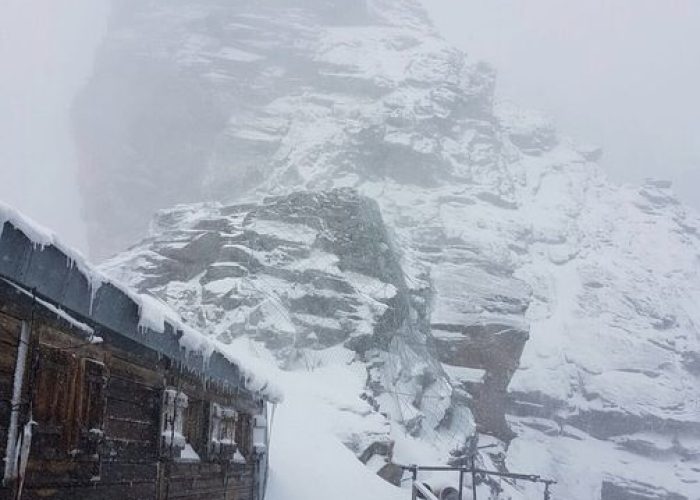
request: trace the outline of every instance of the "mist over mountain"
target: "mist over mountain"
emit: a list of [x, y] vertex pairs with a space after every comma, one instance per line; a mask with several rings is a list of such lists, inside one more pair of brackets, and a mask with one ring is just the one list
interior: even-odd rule
[[650, 176], [673, 180], [675, 193], [688, 205], [700, 208], [696, 188], [700, 171], [700, 101], [694, 98], [694, 89], [700, 86], [700, 45], [697, 41], [696, 27], [700, 21], [700, 3], [684, 0], [664, 3], [653, 0], [627, 0], [580, 2], [563, 2], [556, 0], [499, 0], [494, 2], [437, 0], [426, 0], [424, 4], [444, 37], [474, 57], [486, 60], [498, 70], [497, 96], [546, 112], [556, 120], [557, 128], [603, 147], [601, 165], [614, 181], [639, 184]]
[[[541, 115], [495, 101], [493, 68], [471, 60], [439, 36], [419, 2], [411, 0], [328, 1], [126, 0], [115, 3], [106, 40], [98, 53], [95, 71], [73, 110], [90, 245], [99, 259], [141, 242], [104, 263], [105, 271], [170, 303], [201, 329], [229, 343], [249, 342], [287, 370], [322, 374], [333, 367], [347, 371], [354, 384], [328, 404], [347, 418], [334, 434], [372, 471], [397, 484], [399, 463], [467, 461], [474, 432], [495, 447], [478, 455], [480, 465], [555, 477], [560, 498], [618, 500], [697, 499], [700, 465], [700, 216], [677, 201], [668, 183], [651, 179], [642, 186], [617, 186], [598, 165], [601, 152], [563, 136]], [[479, 487], [496, 498], [527, 498], [535, 493], [524, 485], [486, 481]]]

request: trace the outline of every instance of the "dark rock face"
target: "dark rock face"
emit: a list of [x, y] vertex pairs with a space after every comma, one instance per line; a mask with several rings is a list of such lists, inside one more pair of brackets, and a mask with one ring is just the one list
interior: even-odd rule
[[[508, 387], [512, 377], [519, 365], [521, 355], [528, 337], [527, 331], [505, 325], [491, 324], [493, 325], [473, 326], [457, 329], [452, 336], [437, 336], [434, 340], [440, 361], [448, 367], [461, 367], [485, 371], [480, 380], [460, 380], [458, 374], [453, 375], [453, 382], [471, 395], [473, 399], [471, 407], [479, 431], [496, 437], [508, 443], [515, 435], [506, 422], [508, 399]], [[447, 327], [434, 325], [434, 331], [445, 331]]]
[[[261, 204], [202, 208], [201, 213], [193, 212], [191, 207], [160, 213], [154, 224], [164, 236], [146, 244], [155, 252], [138, 261], [140, 276], [139, 289], [166, 290], [171, 282], [197, 283], [201, 290], [196, 294], [215, 316], [223, 318], [227, 311], [244, 308], [252, 314], [242, 330], [221, 332], [224, 337], [244, 334], [264, 341], [278, 350], [282, 347], [328, 347], [345, 342], [353, 346], [352, 337], [361, 329], [357, 324], [370, 320], [375, 328], [367, 332], [372, 343], [364, 348], [387, 347], [408, 316], [409, 298], [397, 256], [389, 240], [377, 205], [350, 189], [315, 193], [295, 193], [288, 196], [267, 198]], [[360, 276], [376, 287], [376, 299], [363, 299], [358, 284], [347, 278], [347, 274]], [[271, 293], [275, 295], [275, 307], [281, 307], [287, 317], [275, 324], [263, 310]], [[241, 290], [241, 283], [254, 283], [253, 290]]]

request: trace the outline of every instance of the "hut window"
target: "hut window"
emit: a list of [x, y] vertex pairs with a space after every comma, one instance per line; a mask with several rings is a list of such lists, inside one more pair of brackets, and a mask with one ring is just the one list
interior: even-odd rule
[[210, 452], [213, 457], [218, 457], [224, 459], [232, 459], [236, 450], [236, 429], [237, 413], [234, 409], [224, 407], [212, 402], [210, 433]]
[[184, 428], [184, 422], [188, 405], [188, 397], [181, 392], [175, 389], [168, 389], [164, 391], [162, 410], [162, 427], [161, 438], [163, 452], [174, 458], [179, 458], [186, 447], [186, 440], [183, 432]]

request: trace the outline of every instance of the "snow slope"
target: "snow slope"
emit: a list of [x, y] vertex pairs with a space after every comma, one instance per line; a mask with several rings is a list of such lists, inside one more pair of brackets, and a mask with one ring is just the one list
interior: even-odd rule
[[364, 381], [362, 372], [341, 366], [322, 367], [315, 372], [300, 372], [282, 375], [287, 402], [277, 408], [273, 422], [273, 432], [271, 448], [271, 473], [267, 500], [307, 500], [317, 498], [332, 498], [340, 500], [370, 499], [405, 500], [409, 494], [392, 486], [377, 476], [370, 473], [351, 451], [338, 440], [336, 432], [340, 429], [344, 432], [350, 432], [366, 410], [358, 400], [355, 406], [339, 407], [328, 402], [352, 401], [361, 390]]
[[[414, 0], [238, 2], [232, 1], [121, 2], [92, 80], [76, 108], [77, 138], [85, 151], [83, 165], [93, 242], [101, 256], [146, 233], [146, 220], [154, 210], [185, 202], [216, 200], [222, 203], [185, 205], [159, 213], [146, 240], [105, 265], [110, 273], [130, 275], [134, 285], [162, 297], [207, 331], [230, 343], [243, 334], [262, 342], [283, 367], [295, 369], [314, 367], [318, 353], [342, 346], [369, 375], [351, 404], [361, 395], [389, 427], [381, 441], [393, 442], [392, 452], [376, 453], [383, 467], [421, 450], [420, 457], [447, 461], [475, 426], [480, 435], [499, 440], [509, 469], [555, 476], [561, 483], [557, 494], [577, 500], [700, 499], [700, 338], [700, 217], [677, 202], [668, 183], [652, 180], [641, 186], [615, 186], [596, 163], [601, 153], [560, 135], [544, 117], [493, 100], [494, 73], [442, 41]], [[386, 275], [373, 275], [382, 246], [345, 245], [330, 249], [309, 200], [346, 187], [376, 202], [382, 220], [373, 226], [341, 227], [334, 235], [384, 243], [389, 256]], [[343, 219], [341, 200], [336, 214], [330, 207], [320, 219], [328, 223]], [[504, 466], [501, 453], [483, 453], [483, 463]], [[460, 423], [458, 438], [442, 427], [451, 415]], [[374, 436], [371, 416], [362, 435]], [[403, 430], [415, 441], [404, 448]], [[395, 379], [407, 385], [392, 392]], [[388, 304], [391, 322], [382, 319]], [[353, 445], [340, 430], [340, 441]]]

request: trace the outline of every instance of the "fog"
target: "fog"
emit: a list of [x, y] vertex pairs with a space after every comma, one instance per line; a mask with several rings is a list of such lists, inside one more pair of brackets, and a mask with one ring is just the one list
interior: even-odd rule
[[80, 196], [75, 176], [76, 158], [69, 121], [70, 106], [74, 95], [89, 76], [95, 49], [105, 28], [108, 2], [102, 0], [4, 0], [0, 5], [0, 173], [0, 201], [11, 205], [56, 231], [64, 241], [85, 251], [87, 244], [81, 216]]
[[[604, 165], [616, 180], [638, 182], [646, 176], [671, 178], [683, 199], [700, 207], [695, 191], [700, 182], [700, 99], [696, 98], [700, 82], [700, 37], [695, 30], [700, 23], [700, 3], [692, 1], [631, 0], [571, 2], [556, 0], [510, 0], [484, 1], [424, 0], [440, 30], [451, 40], [472, 55], [492, 62], [499, 71], [499, 93], [503, 97], [550, 114], [565, 133], [605, 147]], [[105, 0], [5, 0], [0, 10], [0, 198], [58, 231], [66, 241], [85, 251], [87, 247], [75, 174], [75, 153], [69, 123], [70, 101], [90, 73], [92, 59], [105, 25], [108, 11]]]
[[688, 202], [700, 208], [700, 197], [697, 192], [700, 181], [700, 81], [700, 3], [693, 0], [597, 0], [575, 1], [547, 0], [493, 0], [485, 1], [423, 0], [438, 27], [448, 39], [475, 57], [489, 61], [499, 72], [499, 95], [524, 106], [548, 113], [566, 134], [604, 147], [603, 164], [612, 177], [621, 182], [641, 182], [646, 176], [673, 180], [676, 193]]

